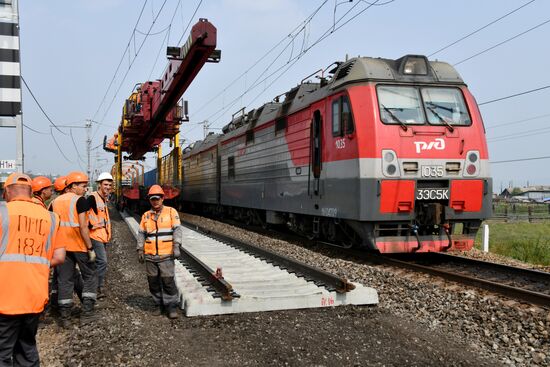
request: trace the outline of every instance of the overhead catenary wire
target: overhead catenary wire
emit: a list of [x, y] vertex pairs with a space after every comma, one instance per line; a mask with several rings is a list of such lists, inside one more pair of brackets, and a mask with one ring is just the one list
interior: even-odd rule
[[550, 156], [540, 156], [538, 157], [533, 157], [516, 159], [506, 160], [496, 161], [492, 161], [489, 163], [494, 164], [509, 163], [514, 162], [518, 162], [529, 161], [546, 159], [550, 159]]
[[547, 20], [539, 24], [509, 38], [490, 47], [485, 49], [458, 62], [452, 65], [456, 66], [483, 54], [500, 46], [513, 40], [542, 26], [548, 24], [546, 23], [550, 23], [550, 19]]
[[[114, 94], [100, 121], [103, 122], [111, 108], [123, 85], [125, 80], [131, 69], [133, 65], [144, 45], [149, 36], [146, 35], [142, 41], [139, 47], [135, 52], [135, 56], [131, 61], [123, 77], [119, 84], [119, 85]], [[167, 0], [164, 0], [158, 12], [154, 18], [147, 32], [150, 33], [166, 4]]]
[[506, 126], [513, 125], [521, 123], [535, 120], [540, 119], [546, 117], [550, 117], [550, 114], [542, 114], [544, 115], [540, 115], [528, 118], [517, 120], [502, 123], [494, 124], [490, 125], [492, 126], [486, 126], [485, 129], [488, 130], [500, 128]]
[[131, 33], [130, 39], [128, 40], [127, 45], [116, 68], [114, 73], [109, 83], [101, 101], [96, 110], [92, 118], [95, 120], [100, 110], [103, 105], [112, 86], [115, 80], [119, 70], [125, 58], [126, 53], [128, 52], [133, 38], [135, 38], [135, 33], [144, 11], [146, 5], [148, 0], [145, 0], [140, 12], [137, 20], [135, 24]]
[[65, 154], [59, 145], [53, 133], [52, 128], [50, 128], [50, 135], [52, 138], [58, 150], [67, 162], [72, 163], [74, 164], [75, 162], [70, 160]]
[[31, 96], [41, 111], [47, 119], [55, 128], [57, 130], [61, 133], [65, 135], [68, 135], [60, 129], [52, 120], [46, 112], [32, 91], [23, 76], [24, 75], [21, 75], [21, 79], [29, 92]]
[[255, 61], [243, 72], [235, 78], [229, 83], [219, 92], [206, 102], [197, 108], [195, 114], [199, 113], [206, 107], [220, 96], [246, 75], [275, 50], [282, 44], [290, 38], [298, 30], [302, 28], [304, 24], [312, 20], [328, 1], [329, 0], [324, 0], [313, 12], [295, 27], [286, 35], [272, 47], [259, 58]]
[[452, 42], [430, 54], [427, 56], [429, 57], [433, 56], [451, 47], [472, 36], [494, 24], [525, 7], [534, 2], [536, 0], [530, 0], [528, 2], [496, 19], [473, 31], [462, 37]]
[[528, 94], [542, 90], [550, 88], [550, 84], [542, 87], [536, 88], [522, 92], [498, 98], [480, 103], [477, 105], [480, 106], [485, 105], [504, 100], [524, 95]]
[[38, 134], [47, 135], [49, 135], [49, 133], [42, 132], [37, 130], [30, 127], [24, 123], [22, 125], [29, 130]]
[[[230, 102], [228, 106], [224, 106], [205, 119], [210, 120], [214, 119], [211, 124], [215, 123], [231, 108], [244, 96], [256, 88], [278, 72], [286, 67], [285, 71], [276, 77], [275, 81], [279, 79], [292, 66], [311, 49], [347, 24], [373, 6], [371, 3], [365, 8], [358, 12], [341, 24], [339, 24], [359, 3], [358, 2], [335, 22], [338, 26], [331, 25], [328, 29], [311, 44], [308, 46], [303, 48], [300, 53], [288, 61], [266, 77], [249, 86], [244, 92]], [[273, 81], [260, 93], [260, 95], [270, 86], [275, 82]], [[187, 131], [188, 133], [196, 128], [196, 126]], [[255, 101], [259, 96], [259, 95], [254, 98]], [[378, 4], [378, 1], [373, 2]]]

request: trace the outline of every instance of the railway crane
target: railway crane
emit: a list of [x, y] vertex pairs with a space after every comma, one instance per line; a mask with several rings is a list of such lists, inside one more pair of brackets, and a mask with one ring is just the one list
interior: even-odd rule
[[[167, 201], [179, 195], [182, 178], [181, 164], [168, 164], [181, 162], [181, 151], [179, 141], [179, 134], [181, 122], [188, 121], [186, 102], [179, 102], [182, 96], [206, 62], [220, 62], [221, 51], [216, 50], [217, 30], [207, 19], [202, 18], [192, 27], [189, 37], [181, 47], [167, 47], [168, 64], [160, 79], [136, 84], [130, 96], [124, 103], [120, 125], [113, 137], [109, 139], [105, 135], [103, 149], [115, 154], [115, 191], [119, 205], [124, 206], [129, 201], [135, 202], [140, 196], [140, 190], [144, 191], [143, 178], [132, 180], [131, 185], [123, 187], [123, 168], [123, 159], [138, 161], [144, 159], [144, 155], [149, 152], [157, 152], [157, 182], [163, 182]], [[162, 157], [161, 143], [166, 139], [170, 139], [174, 150], [166, 156]], [[162, 164], [177, 168], [172, 172], [166, 172], [161, 169]], [[164, 172], [172, 177], [161, 177]]]

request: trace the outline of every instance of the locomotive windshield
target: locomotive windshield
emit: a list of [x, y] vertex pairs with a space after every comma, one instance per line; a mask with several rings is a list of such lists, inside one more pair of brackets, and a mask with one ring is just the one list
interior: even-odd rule
[[443, 125], [466, 126], [472, 123], [461, 92], [458, 88], [425, 87], [395, 86], [386, 86], [382, 85], [377, 87], [378, 98], [381, 118], [382, 122], [389, 124], [423, 124], [428, 123], [434, 125]]

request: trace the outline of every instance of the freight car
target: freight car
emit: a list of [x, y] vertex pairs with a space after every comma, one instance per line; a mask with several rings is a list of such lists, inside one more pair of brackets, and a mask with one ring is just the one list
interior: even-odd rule
[[428, 60], [425, 56], [408, 55], [395, 60], [378, 58], [360, 57], [337, 63], [327, 76], [319, 75], [319, 82], [304, 81], [284, 94], [256, 109], [234, 118], [223, 129], [223, 134], [212, 134], [188, 147], [182, 152], [183, 178], [181, 198], [185, 207], [227, 216], [250, 223], [283, 225], [310, 238], [319, 238], [343, 246], [357, 245], [383, 253], [469, 250], [482, 221], [491, 215], [492, 180], [489, 175], [488, 153], [483, 122], [475, 100], [457, 71], [447, 63]]

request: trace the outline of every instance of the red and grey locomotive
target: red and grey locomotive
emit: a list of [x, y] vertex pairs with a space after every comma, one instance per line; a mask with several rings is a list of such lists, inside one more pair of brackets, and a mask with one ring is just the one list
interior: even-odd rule
[[474, 98], [456, 70], [448, 64], [417, 55], [408, 55], [396, 60], [360, 56], [340, 63], [317, 83], [304, 82], [284, 94], [284, 100], [275, 100], [232, 120], [223, 130], [223, 134], [213, 134], [183, 150], [183, 179], [181, 197], [185, 204], [220, 213], [248, 222], [284, 225], [311, 238], [320, 238], [342, 246], [358, 245], [383, 253], [469, 250], [482, 221], [491, 215], [492, 182], [489, 173], [488, 154], [483, 122]]

